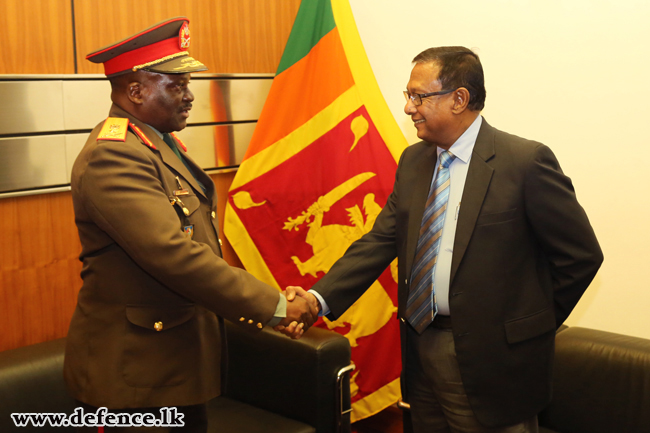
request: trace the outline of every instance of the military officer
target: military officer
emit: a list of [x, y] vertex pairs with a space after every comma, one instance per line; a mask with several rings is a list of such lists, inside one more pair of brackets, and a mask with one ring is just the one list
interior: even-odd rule
[[[205, 403], [219, 394], [224, 318], [257, 332], [265, 325], [283, 327], [299, 321], [307, 328], [313, 321], [308, 304], [301, 298], [289, 303], [278, 291], [239, 268], [230, 267], [222, 258], [216, 215], [215, 187], [209, 176], [188, 156], [186, 148], [174, 133], [186, 127], [194, 96], [189, 88], [190, 73], [207, 70], [206, 66], [189, 55], [189, 19], [177, 16], [86, 56], [91, 62], [102, 63], [112, 88], [110, 116], [93, 130], [73, 166], [71, 184], [75, 216], [82, 247], [82, 284], [67, 340], [64, 374], [70, 392], [87, 411], [103, 407], [116, 412], [150, 412], [158, 416], [158, 408], [174, 406], [184, 415], [185, 431], [206, 431]], [[305, 330], [293, 325], [295, 338]]]

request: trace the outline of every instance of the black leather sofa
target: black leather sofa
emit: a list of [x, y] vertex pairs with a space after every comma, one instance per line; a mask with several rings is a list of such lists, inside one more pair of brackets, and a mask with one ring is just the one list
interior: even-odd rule
[[[335, 432], [348, 433], [350, 429], [349, 373], [353, 367], [350, 362], [351, 350], [347, 339], [333, 332], [313, 327], [296, 341], [267, 329], [258, 334], [250, 334], [228, 323], [227, 328], [228, 350], [228, 373], [223, 395], [208, 403], [209, 431], [223, 433], [326, 433]], [[0, 432], [53, 432], [62, 433], [75, 431], [69, 427], [16, 427], [10, 415], [14, 413], [59, 413], [72, 414], [76, 404], [67, 394], [62, 375], [65, 338], [16, 349], [0, 352]]]
[[[650, 340], [580, 327], [568, 327], [563, 325], [556, 334], [556, 342], [553, 387], [553, 399], [549, 405], [539, 416], [540, 433], [650, 433]], [[407, 402], [401, 402], [397, 405], [403, 409], [404, 433], [412, 432]]]
[[562, 327], [556, 335], [553, 393], [553, 401], [539, 416], [540, 433], [650, 433], [650, 340], [580, 327]]

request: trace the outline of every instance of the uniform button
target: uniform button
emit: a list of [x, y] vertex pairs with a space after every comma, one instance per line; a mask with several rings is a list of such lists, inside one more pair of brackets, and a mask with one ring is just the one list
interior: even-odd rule
[[211, 216], [214, 220], [216, 217], [216, 212], [214, 211], [212, 211]]
[[404, 318], [400, 318], [400, 320], [404, 323], [405, 323], [405, 319]]
[[260, 323], [258, 323], [257, 326], [260, 330], [261, 329], [263, 328], [263, 325]]
[[244, 317], [240, 317], [239, 321], [241, 322], [245, 321], [245, 318]]
[[220, 246], [223, 246], [223, 243], [221, 239], [218, 240]]
[[154, 323], [154, 329], [157, 331], [162, 331], [163, 329], [163, 323], [159, 321]]
[[248, 322], [248, 324], [253, 324], [254, 322], [251, 318]]

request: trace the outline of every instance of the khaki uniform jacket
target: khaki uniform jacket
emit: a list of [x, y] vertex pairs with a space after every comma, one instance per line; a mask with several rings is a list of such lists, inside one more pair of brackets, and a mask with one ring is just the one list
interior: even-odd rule
[[[128, 118], [151, 142], [152, 148], [129, 128], [125, 141], [96, 140], [104, 123], [95, 127], [73, 166], [71, 184], [75, 216], [82, 247], [81, 255], [83, 284], [69, 329], [64, 367], [65, 380], [73, 397], [93, 406], [113, 408], [158, 407], [203, 403], [219, 394], [223, 318], [257, 331], [273, 317], [279, 298], [278, 290], [261, 282], [243, 270], [231, 267], [222, 259], [218, 236], [215, 189], [212, 181], [191, 159], [184, 154], [197, 177], [206, 189], [205, 193], [179, 158], [150, 128], [115, 105], [111, 108], [110, 117]], [[189, 194], [178, 196], [182, 203], [170, 204], [178, 187], [177, 179]]]
[[[532, 418], [549, 402], [551, 395], [551, 379], [555, 331], [566, 319], [594, 277], [603, 259], [601, 250], [584, 210], [577, 201], [571, 181], [562, 171], [552, 151], [542, 144], [505, 133], [492, 127], [484, 119], [471, 157], [459, 212], [452, 259], [449, 304], [457, 359], [466, 392], [475, 415], [486, 426], [512, 425]], [[412, 267], [423, 213], [437, 158], [436, 147], [422, 141], [406, 149], [399, 162], [394, 189], [371, 231], [352, 245], [345, 254], [313, 288], [323, 296], [331, 311], [331, 320], [336, 319], [352, 304], [394, 259], [398, 256], [398, 314], [403, 326], [409, 326], [405, 313]], [[408, 390], [403, 391], [408, 402]]]

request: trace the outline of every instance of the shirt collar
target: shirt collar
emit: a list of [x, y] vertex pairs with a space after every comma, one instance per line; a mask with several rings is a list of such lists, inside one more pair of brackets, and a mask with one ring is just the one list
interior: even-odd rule
[[[479, 114], [475, 120], [464, 132], [448, 150], [459, 159], [465, 163], [469, 163], [471, 156], [482, 122], [482, 116]], [[445, 150], [438, 147], [437, 152], [438, 156]]]
[[163, 139], [163, 133], [162, 133], [152, 126], [148, 124], [145, 124], [161, 139]]

